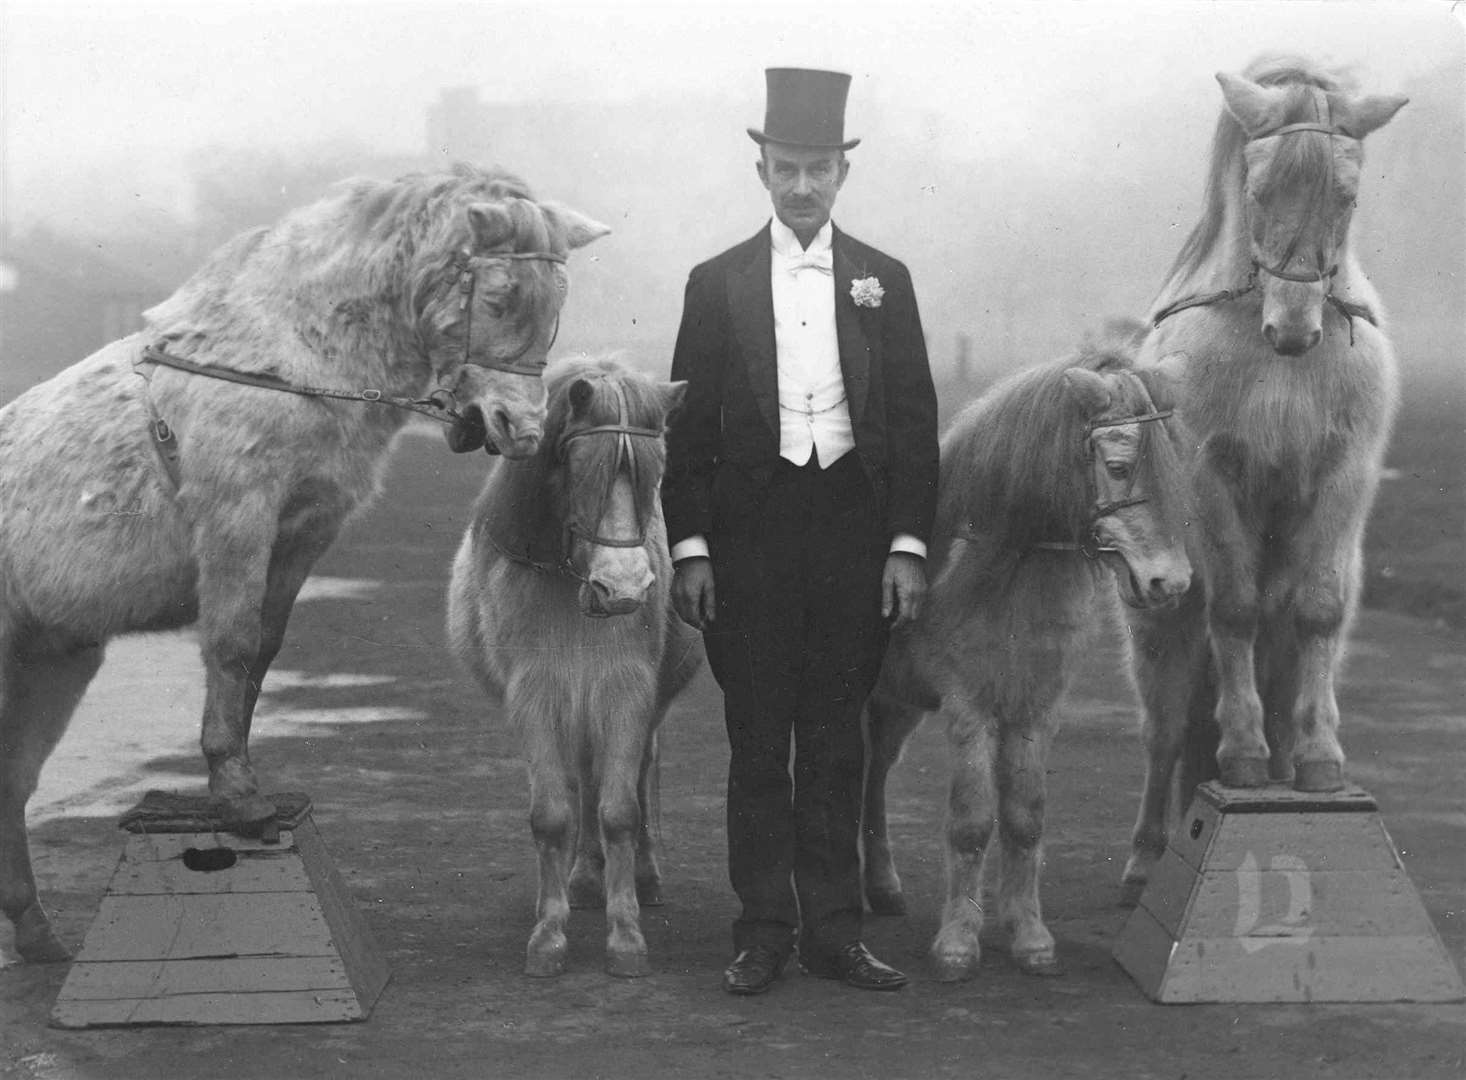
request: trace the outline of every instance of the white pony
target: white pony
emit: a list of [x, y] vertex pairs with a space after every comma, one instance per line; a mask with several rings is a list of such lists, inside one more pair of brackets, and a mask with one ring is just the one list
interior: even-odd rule
[[1218, 74], [1225, 105], [1217, 124], [1203, 215], [1185, 243], [1158, 297], [1140, 362], [1170, 376], [1180, 414], [1195, 436], [1196, 586], [1178, 610], [1133, 613], [1134, 673], [1143, 699], [1148, 760], [1145, 787], [1123, 880], [1129, 897], [1137, 897], [1166, 844], [1166, 815], [1174, 772], [1186, 750], [1180, 793], [1183, 808], [1198, 781], [1219, 771], [1222, 784], [1243, 788], [1290, 781], [1299, 791], [1328, 792], [1344, 785], [1334, 684], [1359, 592], [1362, 536], [1397, 403], [1396, 365], [1377, 296], [1359, 268], [1348, 234], [1361, 174], [1362, 142], [1407, 103], [1400, 95], [1362, 95], [1334, 75], [1296, 57], [1263, 57], [1240, 76]]
[[147, 329], [105, 347], [0, 409], [0, 908], [14, 925], [17, 952], [31, 962], [67, 959], [38, 901], [27, 843], [24, 812], [40, 773], [116, 634], [181, 627], [197, 621], [206, 675], [201, 745], [225, 819], [241, 827], [273, 816], [249, 761], [247, 741], [262, 681], [281, 644], [297, 591], [348, 515], [372, 496], [394, 436], [414, 410], [454, 424], [449, 439], [458, 450], [493, 444], [507, 456], [531, 455], [539, 444], [544, 416], [543, 368], [564, 295], [566, 254], [609, 230], [568, 208], [536, 202], [517, 178], [461, 166], [451, 173], [348, 183], [321, 200], [225, 245], [174, 295], [147, 313]]

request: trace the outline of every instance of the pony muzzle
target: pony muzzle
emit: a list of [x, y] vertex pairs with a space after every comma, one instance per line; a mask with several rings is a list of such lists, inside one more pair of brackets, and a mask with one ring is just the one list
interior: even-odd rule
[[591, 617], [607, 617], [633, 614], [641, 608], [655, 580], [643, 549], [627, 549], [628, 553], [634, 553], [629, 565], [602, 568], [592, 565], [579, 590], [579, 601], [582, 614]]
[[1263, 278], [1262, 333], [1268, 344], [1278, 355], [1288, 357], [1301, 356], [1316, 346], [1322, 338], [1322, 323], [1325, 300], [1329, 292], [1329, 279], [1303, 280], [1270, 274]]

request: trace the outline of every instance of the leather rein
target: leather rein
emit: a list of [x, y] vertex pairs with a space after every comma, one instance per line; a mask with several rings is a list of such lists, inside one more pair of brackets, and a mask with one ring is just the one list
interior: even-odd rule
[[[1350, 344], [1354, 343], [1353, 319], [1357, 317], [1377, 326], [1377, 318], [1367, 305], [1343, 299], [1333, 293], [1333, 283], [1338, 271], [1337, 263], [1310, 275], [1292, 273], [1284, 269], [1298, 243], [1296, 235], [1283, 257], [1276, 266], [1267, 266], [1257, 255], [1255, 248], [1248, 275], [1241, 287], [1185, 297], [1166, 306], [1153, 316], [1152, 327], [1158, 327], [1166, 318], [1188, 309], [1231, 301], [1246, 295], [1257, 288], [1259, 272], [1289, 282], [1309, 284], [1327, 282], [1324, 300], [1345, 317], [1349, 328]], [[1300, 122], [1285, 125], [1249, 136], [1247, 142], [1305, 132], [1316, 132], [1334, 137], [1357, 138], [1343, 126], [1319, 122]], [[1326, 97], [1322, 90], [1314, 87], [1315, 111], [1326, 117], [1330, 113]]]
[[[139, 369], [144, 365], [162, 366], [192, 374], [248, 386], [302, 396], [346, 400], [385, 405], [418, 413], [450, 426], [464, 417], [454, 407], [453, 391], [440, 386], [425, 398], [409, 398], [389, 395], [378, 389], [347, 390], [300, 385], [273, 375], [243, 371], [225, 366], [201, 364], [172, 354], [156, 344], [148, 344], [133, 365], [135, 371], [147, 381]], [[452, 264], [458, 273], [456, 284], [460, 293], [459, 310], [465, 312], [465, 325], [462, 366], [470, 364], [472, 337], [472, 299], [477, 287], [476, 263], [494, 260], [537, 260], [565, 264], [566, 256], [546, 251], [496, 253], [474, 256], [464, 249], [455, 253]], [[145, 392], [150, 431], [164, 468], [176, 489], [180, 481], [176, 435], [159, 413], [149, 391]], [[525, 350], [504, 360], [492, 360], [476, 365], [536, 378], [541, 376], [546, 363], [520, 363]], [[558, 335], [559, 321], [558, 313], [549, 347]]]

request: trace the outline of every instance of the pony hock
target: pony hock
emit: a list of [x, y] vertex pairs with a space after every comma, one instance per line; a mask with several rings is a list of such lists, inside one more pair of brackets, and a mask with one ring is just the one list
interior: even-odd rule
[[1059, 973], [1054, 940], [1042, 919], [1039, 896], [1047, 749], [1058, 727], [1058, 707], [1080, 651], [1109, 603], [1108, 577], [1127, 605], [1140, 610], [1168, 606], [1188, 588], [1192, 574], [1182, 538], [1189, 520], [1179, 435], [1160, 381], [1135, 369], [1124, 353], [1095, 350], [1008, 378], [967, 407], [944, 435], [929, 592], [921, 621], [894, 635], [866, 713], [870, 745], [863, 818], [865, 893], [873, 912], [899, 914], [906, 909], [886, 830], [885, 785], [903, 745], [925, 716], [933, 714], [946, 732], [953, 762], [945, 830], [947, 882], [940, 929], [931, 949], [939, 978], [956, 981], [976, 972], [985, 913], [984, 878], [995, 881], [997, 919], [1012, 933], [1010, 952], [1023, 971], [1040, 974]]
[[[0, 908], [13, 923], [18, 954], [33, 962], [68, 958], [38, 901], [23, 818], [39, 773], [116, 634], [197, 625], [207, 680], [201, 738], [212, 794], [225, 802], [230, 822], [264, 820], [273, 809], [260, 795], [246, 746], [260, 685], [279, 649], [297, 592], [350, 513], [374, 496], [390, 445], [409, 412], [370, 407], [374, 398], [451, 403], [464, 424], [459, 450], [486, 435], [509, 457], [534, 453], [544, 419], [543, 365], [567, 287], [563, 257], [609, 231], [573, 209], [534, 199], [522, 180], [460, 165], [448, 173], [345, 182], [321, 200], [225, 244], [174, 295], [146, 313], [147, 330], [110, 344], [0, 409], [0, 731]], [[144, 362], [148, 347], [191, 365], [195, 370]], [[353, 395], [280, 393], [285, 387], [338, 389]], [[473, 288], [463, 291], [464, 260], [475, 272]]]
[[682, 402], [684, 383], [661, 384], [610, 361], [577, 361], [550, 369], [547, 437], [536, 457], [493, 466], [455, 560], [449, 592], [448, 631], [455, 654], [520, 734], [530, 782], [530, 823], [540, 861], [536, 922], [526, 949], [526, 973], [549, 977], [563, 972], [568, 945], [565, 929], [571, 907], [605, 907], [608, 926], [605, 967], [612, 976], [635, 977], [650, 972], [639, 907], [661, 903], [657, 731], [671, 702], [702, 665], [702, 640], [673, 614], [669, 601], [670, 563], [658, 492], [665, 465], [666, 416]]
[[[1252, 788], [1277, 780], [1316, 794], [1344, 787], [1335, 681], [1358, 600], [1363, 528], [1374, 497], [1398, 395], [1396, 364], [1377, 297], [1355, 259], [1348, 232], [1361, 174], [1362, 142], [1407, 103], [1403, 96], [1362, 94], [1337, 75], [1300, 58], [1268, 56], [1255, 61], [1242, 76], [1218, 74], [1225, 106], [1217, 122], [1202, 218], [1190, 232], [1157, 298], [1153, 329], [1142, 347], [1141, 362], [1175, 381], [1178, 413], [1194, 432], [1193, 478], [1198, 522], [1191, 557], [1201, 571], [1190, 595], [1174, 611], [1134, 613], [1132, 665], [1145, 712], [1146, 779], [1123, 880], [1129, 898], [1137, 897], [1166, 846], [1166, 814], [1179, 764], [1181, 807], [1201, 781], [1217, 775], [1226, 786]], [[1243, 279], [1242, 288], [1214, 288]]]

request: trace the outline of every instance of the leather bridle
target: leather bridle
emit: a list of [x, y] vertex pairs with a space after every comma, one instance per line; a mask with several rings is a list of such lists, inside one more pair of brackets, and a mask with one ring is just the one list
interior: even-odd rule
[[[1079, 551], [1085, 558], [1093, 560], [1102, 554], [1120, 554], [1119, 548], [1101, 543], [1099, 529], [1100, 521], [1126, 508], [1144, 504], [1150, 500], [1144, 497], [1135, 497], [1128, 494], [1134, 483], [1133, 473], [1126, 489], [1127, 495], [1111, 502], [1101, 502], [1096, 493], [1086, 536], [1078, 541], [1037, 542], [1031, 545], [1033, 549], [1048, 551]], [[1174, 415], [1172, 409], [1153, 411], [1129, 417], [1094, 421], [1089, 424], [1087, 438], [1090, 460], [1090, 484], [1097, 489], [1093, 474], [1096, 452], [1093, 436], [1097, 430], [1162, 421]]]
[[[1353, 318], [1361, 318], [1373, 325], [1378, 325], [1377, 318], [1367, 305], [1343, 299], [1333, 293], [1333, 283], [1339, 269], [1336, 261], [1324, 268], [1323, 259], [1312, 274], [1291, 273], [1286, 268], [1296, 249], [1301, 233], [1301, 225], [1280, 260], [1270, 267], [1264, 260], [1249, 229], [1251, 252], [1249, 272], [1241, 287], [1185, 297], [1168, 305], [1153, 316], [1152, 326], [1157, 327], [1167, 318], [1184, 310], [1234, 300], [1257, 289], [1259, 273], [1283, 280], [1303, 284], [1326, 283], [1324, 300], [1344, 316], [1349, 327], [1351, 346], [1353, 342]], [[1333, 123], [1326, 93], [1318, 87], [1311, 87], [1317, 121], [1292, 123], [1248, 136], [1248, 142], [1306, 132], [1313, 132], [1359, 141], [1347, 128]], [[1333, 177], [1333, 157], [1330, 153], [1328, 171], [1322, 182], [1322, 191], [1331, 190]]]
[[[609, 487], [596, 502], [601, 511], [607, 506], [624, 461], [634, 490], [638, 480], [636, 457], [631, 440], [635, 438], [661, 439], [662, 430], [628, 424], [629, 407], [623, 386], [616, 384], [618, 415], [616, 422], [569, 430], [559, 437], [554, 450], [555, 460], [563, 464], [567, 459], [566, 447], [574, 439], [609, 436], [616, 439], [616, 450], [610, 473]], [[572, 544], [577, 539], [593, 546], [621, 548], [637, 548], [646, 545], [645, 523], [638, 522], [638, 532], [634, 538], [612, 538], [599, 535], [599, 521], [588, 527], [573, 514], [568, 516], [563, 528], [560, 554], [555, 561], [535, 558], [528, 554], [512, 551], [490, 535], [490, 541], [498, 552], [514, 562], [547, 573], [560, 573], [588, 585], [588, 579], [573, 567]]]
[[[458, 273], [457, 286], [460, 294], [459, 309], [464, 315], [463, 366], [474, 364], [510, 373], [535, 377], [540, 376], [547, 363], [547, 357], [536, 362], [525, 362], [521, 360], [535, 342], [530, 341], [516, 354], [506, 359], [473, 360], [473, 301], [478, 285], [478, 268], [484, 264], [500, 260], [524, 261], [537, 260], [565, 264], [567, 260], [564, 255], [544, 251], [501, 253], [491, 253], [475, 256], [465, 249], [455, 253], [453, 264]], [[558, 337], [559, 319], [558, 313], [546, 354]]]

